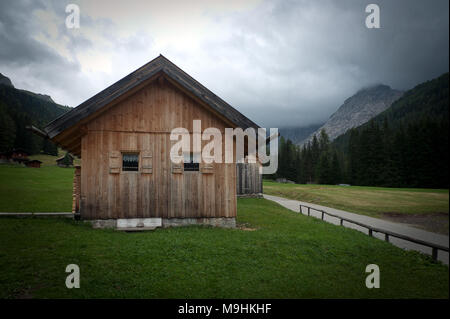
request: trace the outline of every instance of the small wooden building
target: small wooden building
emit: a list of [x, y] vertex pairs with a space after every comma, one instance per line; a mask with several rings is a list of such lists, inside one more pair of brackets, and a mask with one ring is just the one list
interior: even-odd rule
[[36, 168], [40, 168], [40, 167], [42, 163], [41, 161], [37, 160], [28, 160], [24, 162], [25, 166], [30, 167]]
[[73, 157], [70, 153], [66, 153], [65, 155], [56, 159], [57, 166], [66, 168], [71, 167], [73, 167], [73, 162], [74, 158]]
[[236, 188], [238, 197], [262, 197], [263, 189], [263, 175], [259, 172], [261, 164], [259, 162], [255, 163], [237, 163], [236, 168]]
[[28, 161], [28, 157], [30, 154], [26, 151], [22, 149], [18, 148], [19, 149], [14, 149], [10, 151], [0, 153], [0, 162], [6, 163], [8, 162], [12, 162], [23, 163], [27, 161]]
[[[193, 120], [201, 120], [202, 130], [211, 127], [218, 128], [224, 137], [225, 128], [259, 128], [256, 124], [225, 102], [161, 55], [150, 62], [45, 126], [45, 132], [50, 139], [71, 153], [81, 158], [81, 166], [74, 181], [75, 198], [74, 208], [78, 210], [82, 219], [93, 220], [97, 225], [133, 227], [159, 224], [165, 226], [199, 223], [234, 227], [236, 214], [236, 163], [225, 163], [225, 152], [223, 151], [223, 163], [201, 164], [191, 163], [189, 159], [183, 164], [174, 164], [170, 158], [170, 148], [176, 141], [170, 141], [171, 130], [181, 127], [193, 132]], [[202, 141], [202, 147], [210, 141]]]

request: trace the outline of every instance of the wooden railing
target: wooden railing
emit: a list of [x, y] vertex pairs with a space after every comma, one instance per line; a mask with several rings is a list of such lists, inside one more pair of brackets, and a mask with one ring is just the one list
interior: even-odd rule
[[393, 237], [408, 241], [424, 246], [432, 248], [432, 256], [433, 260], [437, 260], [438, 256], [438, 250], [449, 252], [449, 247], [429, 242], [414, 238], [401, 234], [371, 226], [363, 223], [359, 222], [334, 214], [330, 213], [305, 205], [300, 204], [299, 213], [303, 214], [302, 207], [307, 208], [307, 215], [311, 217], [311, 210], [321, 213], [321, 219], [324, 220], [324, 215], [327, 215], [336, 218], [340, 220], [340, 225], [343, 226], [343, 221], [350, 223], [363, 227], [368, 229], [368, 235], [372, 237], [374, 232], [381, 233], [385, 235], [384, 237], [385, 241], [389, 242], [389, 236]]

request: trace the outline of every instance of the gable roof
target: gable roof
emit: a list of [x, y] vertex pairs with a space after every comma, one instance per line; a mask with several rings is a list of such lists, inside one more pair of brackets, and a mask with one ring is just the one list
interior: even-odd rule
[[108, 104], [139, 85], [161, 73], [176, 82], [189, 92], [212, 108], [216, 112], [223, 116], [238, 127], [245, 129], [251, 127], [257, 129], [259, 126], [209, 90], [178, 67], [162, 55], [161, 55], [151, 61], [87, 100], [54, 120], [43, 129], [50, 139], [55, 137], [101, 109]]
[[[57, 162], [61, 161], [65, 159], [66, 155], [64, 155], [56, 159]], [[72, 160], [74, 159], [72, 155], [69, 153], [67, 153], [68, 157]]]

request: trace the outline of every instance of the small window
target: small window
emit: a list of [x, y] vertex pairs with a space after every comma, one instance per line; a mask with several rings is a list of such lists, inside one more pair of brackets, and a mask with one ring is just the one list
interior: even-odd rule
[[122, 156], [122, 171], [138, 171], [139, 169], [139, 154], [137, 153], [123, 153]]
[[199, 171], [199, 161], [194, 162], [194, 155], [191, 151], [191, 153], [188, 153], [184, 154], [184, 171]]

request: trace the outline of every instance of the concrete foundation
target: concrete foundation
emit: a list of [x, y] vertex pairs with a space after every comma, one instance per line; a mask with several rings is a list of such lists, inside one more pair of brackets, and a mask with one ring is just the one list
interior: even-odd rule
[[[162, 228], [185, 226], [194, 225], [204, 225], [217, 227], [230, 228], [236, 228], [236, 218], [223, 218], [162, 218]], [[117, 219], [107, 219], [105, 220], [85, 220], [85, 222], [91, 223], [93, 228], [98, 229], [117, 229]]]
[[174, 227], [192, 225], [205, 225], [218, 227], [229, 228], [236, 228], [236, 218], [169, 218], [167, 219], [162, 219], [162, 224], [164, 228], [169, 227]]
[[85, 222], [91, 223], [92, 227], [96, 229], [112, 229], [116, 228], [117, 224], [117, 220], [115, 219], [107, 219], [105, 220], [85, 220]]

